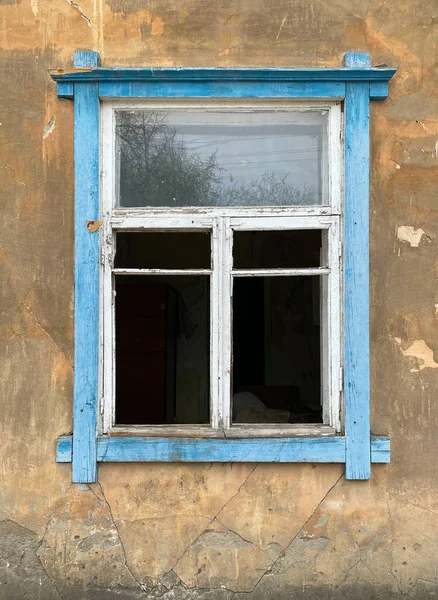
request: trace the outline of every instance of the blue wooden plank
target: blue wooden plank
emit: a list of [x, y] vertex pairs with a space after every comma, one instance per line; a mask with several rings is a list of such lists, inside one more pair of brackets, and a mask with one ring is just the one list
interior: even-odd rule
[[94, 68], [99, 67], [100, 63], [100, 58], [99, 53], [92, 51], [75, 51], [74, 54], [74, 68]]
[[99, 219], [99, 111], [98, 84], [90, 84], [75, 84], [74, 121], [75, 217], [75, 333], [74, 372], [73, 459], [72, 474], [73, 482], [87, 483], [96, 480], [96, 434], [98, 387], [98, 344], [99, 268], [99, 232], [90, 232], [87, 228], [87, 221]]
[[[296, 462], [332, 462], [345, 463], [345, 437], [327, 438], [287, 438], [237, 439], [222, 439], [218, 440], [185, 438], [109, 438], [101, 437], [98, 441], [98, 462], [117, 462], [134, 460], [138, 462], [151, 462], [155, 461], [166, 462], [178, 461], [185, 462]], [[389, 437], [372, 437], [372, 463], [389, 463], [390, 453]], [[72, 436], [60, 436], [57, 445], [57, 462], [72, 462]]]
[[72, 453], [73, 455], [72, 449], [73, 443], [72, 445], [73, 436], [59, 436], [57, 441], [56, 456], [56, 461], [60, 463], [68, 463], [72, 462]]
[[63, 98], [72, 99], [74, 95], [74, 83], [72, 82], [65, 82], [61, 81], [57, 83], [57, 96], [61, 98]]
[[241, 97], [266, 98], [343, 98], [345, 94], [345, 84], [341, 82], [239, 82], [238, 86], [234, 82], [208, 81], [198, 81], [192, 82], [178, 81], [172, 82], [150, 81], [146, 82], [100, 82], [99, 87], [99, 97], [172, 97], [176, 98], [187, 97], [220, 97], [237, 98]]
[[193, 439], [171, 438], [115, 438], [100, 438], [98, 448], [98, 461], [121, 462], [273, 462], [345, 462], [345, 444], [342, 438], [297, 438], [233, 439]]
[[[139, 82], [124, 82], [121, 84], [117, 82], [102, 82], [99, 87], [99, 95], [103, 97], [152, 97], [156, 96], [156, 90], [149, 85]], [[311, 85], [303, 86], [296, 84], [290, 89], [289, 97], [316, 97], [343, 98], [345, 95], [345, 87], [342, 82], [329, 82], [321, 83], [315, 82]], [[370, 100], [383, 100], [387, 98], [389, 90], [388, 81], [372, 81], [370, 84]], [[70, 81], [58, 81], [57, 86], [57, 95], [61, 98], [73, 99], [74, 84]], [[175, 90], [169, 86], [172, 93], [176, 96]]]
[[390, 438], [386, 436], [373, 436], [371, 439], [371, 462], [374, 463], [386, 463], [386, 464], [390, 462]]
[[[345, 103], [345, 183], [344, 228], [344, 379], [346, 454], [346, 479], [369, 479], [371, 455], [370, 443], [369, 326], [369, 161], [369, 83], [347, 83]], [[347, 64], [361, 62], [366, 63], [369, 57], [361, 53], [359, 57], [354, 53], [346, 56]]]
[[[344, 68], [355, 69], [360, 68], [367, 69], [371, 69], [370, 64], [370, 57], [369, 53], [360, 51], [353, 51], [344, 53], [343, 65], [344, 63]], [[378, 68], [379, 72], [381, 70]]]
[[[148, 68], [96, 68], [89, 71], [71, 71], [65, 72], [55, 71], [50, 74], [55, 81], [128, 81], [132, 82], [137, 81], [175, 82], [180, 81], [231, 81], [238, 82], [253, 81], [257, 83], [263, 82], [284, 81], [324, 82], [369, 81], [389, 81], [397, 70], [393, 68], [377, 68], [366, 65], [355, 64], [350, 66], [340, 67], [305, 68]], [[350, 54], [354, 54], [356, 61], [358, 53], [349, 53], [346, 60], [350, 60]]]
[[389, 90], [389, 86], [387, 81], [371, 81], [370, 84], [370, 100], [376, 100], [380, 101], [385, 100], [388, 96]]

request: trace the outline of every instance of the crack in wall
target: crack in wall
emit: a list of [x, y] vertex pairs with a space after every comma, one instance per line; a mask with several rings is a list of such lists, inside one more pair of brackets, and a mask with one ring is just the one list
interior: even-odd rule
[[73, 0], [66, 0], [69, 4], [79, 12], [81, 16], [88, 24], [94, 31], [99, 31], [94, 25], [91, 20], [83, 11], [79, 4], [77, 3]]
[[[265, 550], [250, 540], [244, 538], [241, 534], [236, 531], [225, 525], [216, 517], [215, 520], [223, 527], [228, 531], [234, 534], [240, 538], [243, 542], [248, 543], [255, 547], [259, 549], [260, 551], [265, 553]], [[221, 511], [223, 510], [222, 508]]]
[[237, 492], [231, 497], [217, 513], [213, 518], [213, 520], [218, 518], [221, 513], [228, 505], [240, 492], [242, 488], [243, 487], [259, 465], [259, 463], [256, 463], [256, 464], [239, 487], [238, 488]]
[[252, 590], [248, 592], [243, 591], [237, 593], [244, 594], [252, 594], [256, 589], [267, 574], [272, 572], [275, 567], [279, 561], [283, 558], [292, 544], [299, 535], [300, 532], [305, 528], [307, 524], [312, 518], [318, 509], [332, 491], [337, 485], [344, 476], [343, 472], [336, 481], [330, 488], [313, 510], [310, 515], [303, 524], [302, 524], [297, 533], [290, 542], [286, 548], [283, 554], [276, 559], [268, 569], [264, 572], [256, 583]]
[[50, 340], [57, 349], [65, 358], [73, 370], [73, 365], [71, 360], [66, 353], [62, 348], [54, 339], [41, 323], [35, 314], [32, 310], [26, 303], [26, 298], [28, 294], [26, 294], [25, 298], [22, 303], [23, 305], [32, 317], [37, 325], [45, 334]]
[[412, 506], [428, 512], [435, 516], [438, 516], [438, 513], [430, 509], [407, 500], [403, 500], [401, 499], [393, 493], [388, 491], [388, 495], [392, 497], [402, 504], [408, 504]]
[[[250, 472], [245, 478], [238, 488], [235, 494], [228, 499], [215, 515], [211, 518], [209, 522], [203, 530], [184, 550], [180, 557], [176, 561], [168, 572], [174, 572], [174, 570], [177, 565], [183, 558], [190, 549], [200, 538], [208, 529], [216, 519], [224, 528], [224, 525], [219, 522], [217, 518], [220, 514], [226, 507], [240, 492], [242, 488], [256, 469], [260, 463], [256, 463], [254, 467]], [[149, 594], [153, 594], [161, 583], [164, 575], [152, 589]], [[248, 540], [244, 540], [239, 534], [236, 534], [243, 540], [248, 543]], [[233, 591], [225, 587], [222, 589], [226, 589], [232, 593]], [[227, 528], [227, 530], [232, 531]]]
[[97, 485], [102, 495], [102, 499], [98, 496], [91, 485], [89, 487], [90, 491], [95, 495], [98, 500], [103, 501], [107, 505], [112, 522], [117, 533], [121, 548], [123, 553], [124, 561], [124, 565], [126, 569], [129, 574], [138, 585], [142, 592], [146, 592], [148, 591], [146, 587], [142, 584], [132, 572], [128, 565], [127, 556], [120, 533], [115, 521], [110, 504], [107, 499], [100, 483], [98, 482], [94, 485]]

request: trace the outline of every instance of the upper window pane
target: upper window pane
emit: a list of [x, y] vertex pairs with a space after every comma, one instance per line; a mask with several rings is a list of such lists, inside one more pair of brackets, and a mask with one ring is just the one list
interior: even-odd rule
[[270, 110], [245, 111], [155, 110], [117, 111], [118, 203], [122, 207], [252, 206], [327, 205], [327, 111]]

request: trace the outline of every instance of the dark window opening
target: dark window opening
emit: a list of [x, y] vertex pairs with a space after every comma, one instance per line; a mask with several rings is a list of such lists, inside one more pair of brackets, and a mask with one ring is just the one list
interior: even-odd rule
[[311, 276], [291, 277], [235, 277], [233, 293], [233, 423], [322, 423], [320, 359], [319, 277]]
[[117, 237], [117, 249], [115, 259], [115, 268], [124, 268], [173, 269], [211, 269], [211, 245], [209, 232], [176, 232], [118, 232]]
[[116, 276], [116, 425], [198, 424], [209, 423], [210, 417], [209, 411], [210, 301], [210, 278], [206, 276]]
[[233, 238], [233, 268], [238, 269], [277, 268], [306, 268], [324, 266], [320, 262], [320, 257], [322, 241], [322, 230], [298, 230], [254, 231], [235, 231]]

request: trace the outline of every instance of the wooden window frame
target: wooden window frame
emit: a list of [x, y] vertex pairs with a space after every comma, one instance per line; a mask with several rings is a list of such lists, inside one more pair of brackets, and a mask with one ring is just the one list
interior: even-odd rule
[[[371, 67], [368, 54], [355, 52], [345, 54], [344, 67], [296, 69], [100, 69], [97, 52], [76, 52], [73, 72], [52, 72], [59, 98], [74, 98], [75, 125], [75, 356], [73, 436], [60, 436], [57, 447], [57, 461], [72, 462], [72, 480], [84, 483], [97, 481], [97, 462], [151, 461], [224, 462], [345, 462], [347, 479], [370, 479], [371, 462], [389, 462], [389, 437], [370, 435], [369, 368], [369, 246], [368, 237], [369, 177], [369, 100], [382, 100], [388, 96], [388, 83], [396, 69]], [[114, 428], [112, 419], [114, 394], [110, 391], [113, 367], [112, 329], [98, 324], [112, 322], [111, 309], [104, 309], [113, 292], [110, 285], [113, 230], [145, 230], [159, 228], [163, 219], [175, 229], [212, 228], [216, 252], [229, 251], [231, 245], [226, 240], [234, 228], [323, 228], [329, 231], [329, 303], [332, 313], [327, 322], [337, 331], [329, 353], [331, 361], [329, 397], [324, 401], [324, 425], [273, 427], [231, 426], [225, 389], [230, 389], [227, 381], [221, 383], [221, 391], [213, 394], [214, 404], [212, 428], [192, 427], [176, 431], [167, 427], [149, 428]], [[339, 163], [330, 173], [331, 196], [334, 200], [331, 206], [236, 209], [213, 209], [186, 216], [175, 208], [170, 220], [167, 210], [109, 209], [114, 188], [114, 170], [110, 160], [113, 138], [106, 133], [108, 118], [100, 119], [117, 105], [142, 106], [170, 99], [174, 106], [179, 102], [230, 103], [270, 103], [274, 106], [295, 101], [294, 107], [337, 106], [342, 102], [344, 119], [340, 122], [340, 111], [331, 110], [332, 125], [329, 129], [331, 164]], [[225, 257], [220, 268], [212, 272], [214, 290], [229, 297], [230, 259]], [[221, 327], [221, 355], [230, 361], [229, 327]], [[213, 365], [213, 383], [221, 370]], [[339, 136], [344, 139], [344, 154], [340, 152]], [[339, 398], [341, 388], [344, 392], [343, 404]], [[342, 405], [343, 419], [338, 417]]]

